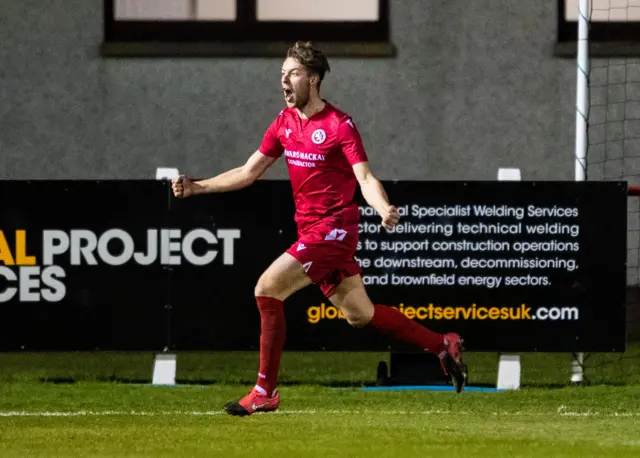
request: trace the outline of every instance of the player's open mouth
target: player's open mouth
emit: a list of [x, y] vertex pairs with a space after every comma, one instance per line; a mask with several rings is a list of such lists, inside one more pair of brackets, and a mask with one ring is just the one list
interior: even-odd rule
[[285, 88], [283, 90], [285, 100], [288, 102], [291, 102], [293, 98], [293, 94], [292, 90]]

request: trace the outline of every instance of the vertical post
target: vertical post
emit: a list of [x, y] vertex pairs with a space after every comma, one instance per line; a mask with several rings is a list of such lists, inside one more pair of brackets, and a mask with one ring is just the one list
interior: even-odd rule
[[189, 3], [189, 16], [190, 20], [198, 20], [198, 13], [199, 13], [198, 9], [199, 3], [198, 5], [198, 0], [190, 0]]
[[588, 87], [589, 67], [588, 40], [589, 12], [589, 0], [580, 0], [579, 5], [578, 25], [577, 64], [576, 135], [575, 148], [575, 181], [586, 181], [586, 166], [587, 146], [588, 140], [587, 136], [589, 101]]
[[[521, 365], [520, 356], [516, 354], [509, 354], [499, 353], [498, 374], [496, 388], [499, 390], [519, 390], [521, 382]], [[519, 168], [500, 168], [498, 171], [498, 181], [521, 181], [521, 172]]]
[[583, 383], [583, 377], [584, 353], [573, 353], [571, 380], [572, 383]]
[[[590, 20], [589, 0], [579, 0], [578, 28], [577, 63], [576, 137], [575, 146], [575, 181], [585, 181], [587, 177], [588, 120], [589, 102], [588, 80], [589, 76], [588, 28]], [[573, 353], [571, 382], [580, 384], [583, 380], [583, 365], [584, 357], [583, 353]]]
[[[167, 266], [167, 279], [166, 283], [167, 291], [167, 300], [165, 306], [167, 320], [166, 323], [166, 346], [163, 352], [155, 355], [153, 367], [152, 380], [152, 385], [167, 385], [171, 386], [176, 384], [177, 360], [177, 354], [170, 353], [171, 343], [171, 327], [172, 291], [171, 280], [172, 274], [170, 266]], [[156, 170], [156, 180], [170, 180], [179, 175], [179, 169], [170, 167], [158, 167]], [[171, 211], [171, 189], [169, 188], [167, 194], [167, 211]]]
[[172, 386], [176, 384], [175, 377], [176, 379], [177, 365], [177, 355], [174, 353], [160, 353], [155, 355], [154, 359], [152, 381], [152, 385], [161, 385]]

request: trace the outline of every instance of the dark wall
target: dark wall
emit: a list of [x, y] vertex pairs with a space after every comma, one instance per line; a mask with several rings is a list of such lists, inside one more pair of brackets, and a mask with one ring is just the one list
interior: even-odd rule
[[[174, 166], [199, 175], [213, 174], [240, 163], [258, 147], [262, 134], [283, 105], [279, 85], [280, 59], [102, 59], [98, 51], [102, 36], [102, 0], [25, 0], [0, 2], [0, 132], [0, 178], [153, 178], [156, 166]], [[521, 166], [524, 179], [573, 179], [573, 157], [576, 62], [551, 57], [556, 17], [556, 0], [525, 2], [517, 0], [404, 0], [392, 4], [392, 34], [399, 51], [396, 59], [332, 59], [333, 70], [324, 84], [323, 96], [354, 116], [361, 129], [376, 173], [383, 179], [493, 179], [500, 166]], [[268, 177], [287, 177], [281, 163]]]

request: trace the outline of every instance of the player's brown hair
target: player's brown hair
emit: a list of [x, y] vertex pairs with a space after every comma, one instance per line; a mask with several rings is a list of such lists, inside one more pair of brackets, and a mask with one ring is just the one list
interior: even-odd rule
[[330, 67], [327, 59], [321, 50], [315, 48], [311, 42], [307, 42], [297, 41], [293, 46], [288, 49], [287, 54], [287, 58], [293, 58], [299, 62], [306, 68], [308, 72], [319, 76], [318, 89], [325, 75], [325, 73], [330, 71]]

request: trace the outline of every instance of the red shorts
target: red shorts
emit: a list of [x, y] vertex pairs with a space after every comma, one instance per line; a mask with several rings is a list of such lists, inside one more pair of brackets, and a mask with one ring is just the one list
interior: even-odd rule
[[346, 227], [334, 227], [329, 223], [320, 223], [299, 235], [298, 240], [286, 251], [303, 265], [307, 274], [315, 284], [319, 286], [324, 295], [328, 298], [334, 294], [336, 288], [345, 278], [360, 274], [362, 270], [355, 258], [358, 240], [358, 226], [350, 224]]

